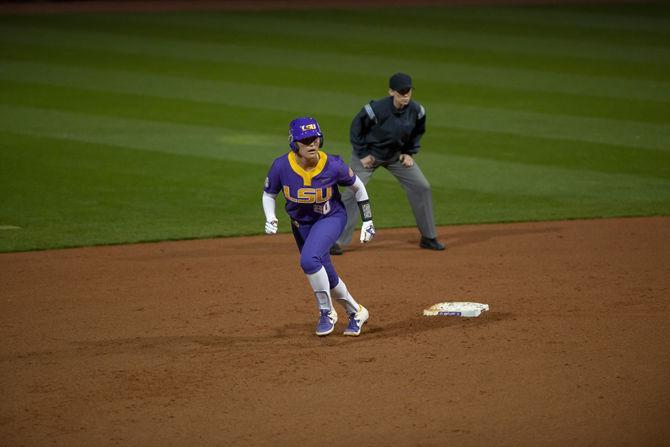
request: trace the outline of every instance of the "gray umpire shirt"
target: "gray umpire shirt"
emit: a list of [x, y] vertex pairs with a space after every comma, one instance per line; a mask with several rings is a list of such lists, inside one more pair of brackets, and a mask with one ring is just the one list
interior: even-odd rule
[[355, 153], [360, 159], [372, 154], [378, 161], [386, 161], [398, 156], [398, 152], [412, 155], [418, 152], [420, 139], [425, 132], [425, 124], [426, 118], [425, 109], [419, 103], [412, 101], [400, 111], [393, 106], [393, 97], [388, 96], [366, 104], [354, 118], [350, 130], [350, 140]]

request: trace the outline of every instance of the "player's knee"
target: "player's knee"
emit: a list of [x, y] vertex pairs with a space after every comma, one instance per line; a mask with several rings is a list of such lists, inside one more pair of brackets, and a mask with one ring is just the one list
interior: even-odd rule
[[301, 267], [306, 274], [311, 274], [317, 271], [322, 268], [322, 263], [319, 257], [315, 255], [305, 254], [304, 251], [300, 258], [300, 263]]

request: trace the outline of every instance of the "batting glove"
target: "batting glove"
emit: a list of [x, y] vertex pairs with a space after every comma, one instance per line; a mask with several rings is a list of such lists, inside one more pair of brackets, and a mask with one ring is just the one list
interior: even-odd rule
[[265, 233], [268, 234], [276, 234], [278, 230], [278, 220], [274, 219], [275, 220], [266, 221], [265, 224]]
[[362, 223], [360, 238], [360, 242], [365, 243], [369, 242], [374, 237], [375, 233], [375, 229], [372, 220], [370, 220]]

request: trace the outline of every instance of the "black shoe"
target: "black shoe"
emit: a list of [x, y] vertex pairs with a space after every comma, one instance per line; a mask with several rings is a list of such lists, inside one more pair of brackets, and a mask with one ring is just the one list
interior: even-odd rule
[[440, 251], [441, 250], [445, 250], [445, 245], [439, 242], [436, 238], [432, 238], [422, 237], [420, 243], [420, 247], [426, 249], [436, 250]]
[[338, 243], [335, 243], [330, 249], [329, 251], [330, 255], [342, 255], [343, 253], [343, 251], [341, 247]]

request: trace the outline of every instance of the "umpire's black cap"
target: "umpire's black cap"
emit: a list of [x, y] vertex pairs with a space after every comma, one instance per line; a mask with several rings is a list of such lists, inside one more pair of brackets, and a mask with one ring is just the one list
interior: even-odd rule
[[399, 92], [406, 91], [412, 88], [412, 81], [411, 77], [407, 74], [403, 73], [395, 73], [390, 77], [389, 82], [389, 88]]

